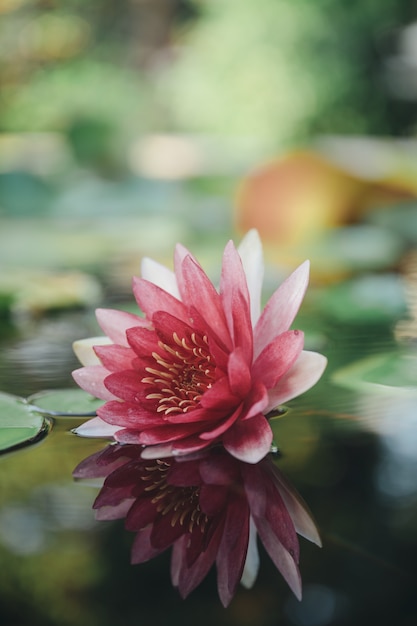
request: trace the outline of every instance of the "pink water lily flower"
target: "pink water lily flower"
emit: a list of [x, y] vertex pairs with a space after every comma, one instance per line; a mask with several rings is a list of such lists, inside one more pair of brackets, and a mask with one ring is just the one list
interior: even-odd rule
[[93, 506], [99, 520], [125, 519], [125, 528], [136, 533], [131, 554], [132, 563], [143, 563], [172, 547], [171, 572], [172, 581], [184, 598], [199, 585], [214, 564], [217, 568], [217, 585], [220, 598], [225, 607], [229, 604], [240, 582], [249, 589], [255, 581], [259, 565], [257, 533], [272, 560], [296, 596], [301, 599], [301, 580], [298, 567], [299, 553], [297, 533], [321, 546], [317, 529], [300, 497], [284, 477], [268, 456], [257, 464], [242, 463], [230, 456], [220, 445], [186, 457], [145, 460], [141, 458], [141, 446], [113, 444], [82, 461], [73, 473], [76, 478], [106, 477]]
[[79, 434], [89, 436], [112, 436], [119, 443], [144, 445], [143, 456], [149, 458], [188, 454], [220, 442], [230, 454], [245, 462], [256, 463], [270, 451], [273, 433], [266, 416], [272, 409], [302, 393], [316, 383], [325, 368], [326, 360], [323, 355], [303, 350], [304, 336], [300, 330], [289, 330], [308, 286], [309, 263], [305, 262], [288, 277], [272, 296], [261, 313], [260, 301], [263, 270], [262, 247], [256, 231], [250, 231], [238, 251], [230, 241], [224, 251], [219, 291], [215, 287], [192, 254], [180, 245], [176, 247], [174, 272], [148, 259], [142, 265], [142, 278], [134, 278], [133, 292], [144, 317], [113, 310], [97, 310], [97, 319], [107, 337], [74, 346], [85, 367], [74, 371], [74, 379], [84, 389], [107, 402], [98, 410], [98, 417], [77, 429]]

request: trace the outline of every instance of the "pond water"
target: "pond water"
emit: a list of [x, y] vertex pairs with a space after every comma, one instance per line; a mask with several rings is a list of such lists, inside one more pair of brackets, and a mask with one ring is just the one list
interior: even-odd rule
[[[412, 342], [399, 339], [398, 318], [371, 315], [347, 319], [323, 315], [313, 298], [302, 310], [296, 324], [307, 331], [307, 346], [327, 354], [330, 367], [315, 388], [288, 404], [286, 414], [273, 420], [278, 465], [304, 497], [318, 524], [323, 542], [322, 550], [301, 539], [301, 572], [303, 580], [303, 601], [297, 602], [263, 550], [260, 573], [253, 590], [240, 589], [228, 609], [223, 609], [218, 601], [214, 571], [184, 602], [170, 584], [168, 553], [140, 566], [131, 566], [129, 553], [133, 537], [120, 522], [95, 522], [91, 506], [98, 489], [72, 480], [71, 471], [85, 457], [104, 446], [103, 442], [80, 438], [70, 431], [83, 420], [72, 417], [57, 417], [49, 434], [39, 443], [0, 457], [0, 622], [6, 626], [81, 626], [145, 625], [165, 623], [192, 625], [287, 626], [364, 625], [410, 626], [417, 623], [417, 387], [413, 383], [417, 369], [417, 354]], [[72, 311], [30, 320], [19, 327], [4, 324], [1, 343], [0, 390], [25, 397], [45, 389], [73, 388], [70, 373], [77, 365], [71, 351], [71, 340], [97, 334], [93, 312]]]

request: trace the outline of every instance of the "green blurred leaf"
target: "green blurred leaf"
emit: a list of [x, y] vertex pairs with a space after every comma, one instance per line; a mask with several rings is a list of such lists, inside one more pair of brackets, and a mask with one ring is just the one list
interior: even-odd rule
[[417, 355], [412, 353], [394, 352], [389, 352], [368, 357], [353, 363], [335, 372], [332, 380], [337, 384], [350, 389], [374, 392], [379, 393], [392, 392], [417, 394]]
[[19, 397], [4, 393], [0, 393], [0, 453], [6, 452], [18, 447], [32, 444], [43, 438], [49, 432], [49, 424], [42, 415], [35, 413], [31, 407], [25, 403], [25, 401]]
[[406, 309], [404, 288], [400, 278], [396, 274], [373, 275], [369, 274], [331, 286], [324, 290], [320, 290], [316, 295], [316, 303], [321, 311], [341, 321], [362, 323], [390, 321], [403, 315]]
[[103, 401], [95, 398], [81, 389], [65, 389], [61, 390], [57, 390], [43, 391], [30, 396], [27, 400], [31, 405], [47, 414], [55, 417], [66, 416], [85, 416], [95, 412], [97, 408], [103, 404]]
[[404, 251], [404, 241], [396, 232], [368, 224], [341, 227], [331, 230], [325, 231], [323, 235], [316, 238], [309, 245], [304, 248], [304, 254], [313, 261], [315, 270], [332, 275], [338, 272], [346, 272], [366, 270], [370, 271], [390, 268], [398, 261]]

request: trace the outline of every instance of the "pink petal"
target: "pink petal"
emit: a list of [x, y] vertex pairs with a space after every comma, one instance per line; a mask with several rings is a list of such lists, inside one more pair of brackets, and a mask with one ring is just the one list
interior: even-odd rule
[[295, 595], [300, 601], [302, 596], [301, 579], [297, 565], [291, 555], [285, 549], [273, 532], [267, 521], [258, 517], [254, 519], [261, 540], [266, 550], [277, 568], [280, 572]]
[[181, 463], [176, 462], [172, 463], [167, 476], [167, 483], [171, 485], [175, 485], [179, 487], [194, 486], [199, 485], [201, 482], [199, 471], [199, 465], [198, 461], [185, 461]]
[[113, 438], [114, 434], [121, 428], [118, 426], [114, 426], [107, 423], [98, 417], [96, 417], [86, 422], [80, 426], [74, 429], [73, 432], [78, 435], [83, 437], [100, 438]]
[[141, 400], [143, 393], [143, 386], [141, 382], [142, 377], [140, 373], [134, 370], [127, 370], [108, 374], [104, 381], [105, 387], [113, 394], [112, 399], [116, 397], [129, 402], [136, 402]]
[[183, 294], [185, 289], [184, 282], [184, 278], [182, 270], [182, 264], [185, 258], [189, 257], [193, 260], [195, 264], [199, 265], [197, 259], [192, 255], [190, 251], [181, 244], [177, 243], [175, 248], [174, 257], [174, 263], [175, 273], [177, 284], [179, 288], [180, 294]]
[[135, 352], [135, 354], [141, 357], [148, 357], [158, 348], [158, 338], [154, 330], [137, 327], [126, 330], [126, 334], [128, 343]]
[[249, 509], [245, 498], [239, 497], [234, 497], [229, 496], [225, 525], [216, 561], [217, 571], [217, 583], [220, 600], [225, 607], [228, 606], [236, 590], [238, 584], [241, 579], [246, 559], [249, 539]]
[[[219, 419], [219, 416], [203, 407], [201, 407], [188, 411], [181, 420], [182, 422], [187, 424], [191, 424], [195, 422], [207, 422]], [[173, 424], [178, 423], [178, 414], [173, 413], [167, 415], [163, 418], [165, 422]]]
[[287, 552], [291, 554], [295, 561], [298, 562], [299, 554], [299, 546], [295, 528], [289, 512], [277, 486], [275, 467], [269, 457], [258, 465], [252, 466], [246, 465], [242, 467], [245, 488], [251, 512], [255, 519], [260, 518], [264, 519], [275, 536], [277, 541], [281, 543]]
[[164, 424], [160, 427], [146, 428], [146, 430], [142, 430], [139, 439], [140, 443], [146, 445], [155, 445], [163, 443], [172, 442], [184, 439], [199, 432], [202, 426], [198, 423], [182, 424], [183, 423], [175, 424]]
[[113, 343], [128, 346], [126, 338], [126, 329], [138, 326], [148, 326], [149, 322], [138, 316], [127, 312], [110, 309], [97, 309], [96, 314], [97, 320], [100, 326], [107, 336], [111, 339]]
[[259, 553], [257, 545], [257, 532], [252, 516], [250, 520], [249, 539], [247, 555], [240, 583], [247, 589], [251, 589], [256, 580], [259, 569], [259, 565], [260, 561], [259, 557]]
[[231, 334], [234, 347], [240, 347], [243, 351], [246, 359], [248, 363], [251, 363], [253, 359], [253, 334], [250, 317], [249, 302], [239, 290], [234, 289], [232, 293], [231, 304]]
[[273, 294], [267, 304], [254, 330], [255, 359], [259, 355], [268, 343], [278, 335], [289, 329], [299, 309], [307, 287], [309, 274], [309, 263], [307, 260], [293, 272], [281, 285]]
[[[82, 479], [100, 477], [104, 477], [108, 475], [109, 471], [107, 466], [101, 465], [97, 463], [101, 458], [103, 454], [103, 450], [99, 450], [99, 451], [82, 460], [75, 468], [72, 473], [73, 477], [77, 479]], [[117, 462], [116, 467], [120, 464], [120, 461]]]
[[220, 525], [215, 531], [209, 542], [207, 547], [190, 567], [187, 566], [187, 545], [189, 538], [186, 534], [174, 544], [172, 553], [171, 570], [171, 576], [173, 585], [177, 587], [182, 598], [186, 598], [202, 581], [208, 573], [214, 562], [218, 553], [221, 536], [222, 527]]
[[234, 396], [231, 392], [228, 378], [222, 377], [215, 382], [212, 387], [205, 392], [201, 398], [200, 403], [203, 408], [210, 410], [217, 410], [223, 413], [234, 407], [240, 400]]
[[141, 445], [140, 435], [140, 431], [131, 429], [123, 428], [121, 430], [120, 426], [113, 426], [117, 429], [114, 435], [114, 439], [119, 443], [124, 444]]
[[292, 367], [301, 353], [304, 343], [304, 334], [300, 331], [295, 330], [285, 332], [274, 339], [267, 345], [258, 357], [252, 367], [252, 379], [261, 381], [265, 385], [267, 389], [274, 387], [282, 376]]
[[243, 351], [241, 348], [237, 348], [230, 354], [228, 362], [228, 375], [230, 388], [233, 394], [241, 398], [245, 398], [250, 391], [252, 382], [250, 370], [244, 357]]
[[138, 430], [147, 427], [160, 425], [162, 422], [161, 416], [155, 412], [148, 411], [137, 403], [114, 401], [110, 401], [98, 409], [97, 413], [101, 419], [110, 424], [117, 425], [120, 429], [121, 427], [137, 429]]
[[147, 257], [143, 257], [141, 265], [141, 277], [146, 280], [153, 283], [179, 300], [180, 296], [174, 272], [173, 272], [166, 267]]
[[150, 560], [165, 550], [165, 548], [155, 548], [151, 545], [151, 541], [150, 539], [153, 527], [151, 525], [136, 534], [131, 553], [131, 563], [134, 564], [142, 563], [146, 561]]
[[242, 296], [242, 300], [246, 303], [249, 303], [249, 295], [246, 278], [241, 259], [232, 241], [229, 241], [224, 251], [223, 257], [221, 278], [220, 285], [220, 292], [224, 310], [230, 334], [233, 336], [234, 330], [234, 311], [236, 308], [235, 293], [239, 292]]
[[141, 458], [150, 460], [163, 458], [168, 457], [173, 457], [173, 446], [172, 442], [167, 444], [164, 444], [152, 446], [145, 447], [141, 454]]
[[237, 408], [230, 416], [223, 420], [213, 428], [211, 430], [207, 430], [199, 435], [202, 440], [207, 441], [213, 441], [219, 437], [233, 426], [238, 419], [241, 413], [242, 409], [242, 405], [239, 405]]
[[103, 366], [111, 372], [128, 369], [132, 368], [132, 361], [136, 356], [132, 349], [122, 346], [114, 344], [108, 345], [96, 345], [94, 348], [96, 354], [99, 358]]
[[225, 433], [223, 439], [223, 444], [227, 451], [236, 458], [242, 461], [253, 464], [258, 462], [267, 455], [270, 451], [273, 436], [272, 431], [267, 420], [261, 413], [249, 419], [237, 421], [230, 430]]
[[116, 397], [105, 387], [104, 382], [105, 378], [109, 375], [109, 371], [104, 367], [100, 365], [95, 366], [91, 366], [77, 369], [72, 372], [72, 375], [75, 381], [81, 388], [97, 398], [105, 400], [112, 400]]
[[[184, 456], [188, 460], [191, 454], [202, 450], [208, 446], [210, 442], [204, 442], [197, 436], [192, 436], [182, 440], [158, 445], [146, 446], [140, 455], [144, 459], [155, 459], [167, 457], [177, 457]], [[140, 443], [138, 440], [134, 443]]]
[[265, 413], [268, 405], [268, 393], [264, 385], [261, 383], [256, 382], [253, 387], [248, 397], [245, 402], [245, 413], [241, 417], [242, 420], [246, 420], [251, 418], [260, 413]]
[[132, 505], [135, 500], [132, 498], [121, 501], [118, 505], [114, 506], [105, 506], [100, 508], [96, 510], [95, 518], [99, 521], [107, 521], [121, 519], [125, 518]]
[[322, 543], [316, 526], [306, 505], [297, 491], [279, 470], [276, 466], [273, 466], [273, 474], [279, 491], [296, 529], [297, 533], [312, 542], [321, 547]]
[[235, 483], [235, 484], [241, 480], [239, 469], [239, 465], [235, 459], [228, 454], [223, 453], [221, 454], [207, 454], [205, 458], [200, 461], [199, 467], [200, 475], [205, 485], [224, 486], [229, 487]]
[[267, 411], [271, 410], [279, 405], [292, 399], [300, 395], [315, 385], [320, 378], [327, 364], [326, 357], [316, 352], [302, 351], [300, 355], [289, 371], [279, 380], [276, 386], [268, 390], [268, 394], [269, 398]]
[[225, 346], [231, 347], [230, 335], [227, 326], [220, 297], [213, 285], [203, 270], [191, 256], [184, 257], [181, 267], [182, 279], [182, 285], [180, 284], [182, 298], [187, 307], [193, 307], [199, 311], [208, 328], [212, 328]]
[[140, 278], [134, 277], [133, 282], [133, 289], [134, 295], [138, 304], [149, 320], [151, 320], [153, 315], [156, 311], [168, 311], [174, 316], [185, 321], [187, 320], [187, 311], [183, 304], [176, 298], [156, 285], [146, 280]]
[[261, 241], [258, 233], [255, 229], [251, 229], [242, 240], [238, 248], [238, 252], [242, 260], [243, 266], [245, 272], [250, 298], [250, 302], [252, 326], [255, 327], [260, 315], [261, 307], [261, 293], [264, 269], [263, 260], [263, 254]]
[[199, 497], [199, 504], [202, 512], [209, 516], [214, 516], [219, 514], [224, 510], [228, 503], [229, 491], [227, 488], [217, 485], [213, 486], [211, 485], [203, 484], [200, 486]]
[[145, 527], [152, 522], [153, 522], [157, 514], [155, 506], [148, 497], [141, 499], [136, 499], [134, 503], [130, 508], [126, 519], [125, 526], [127, 530], [134, 531], [138, 531]]

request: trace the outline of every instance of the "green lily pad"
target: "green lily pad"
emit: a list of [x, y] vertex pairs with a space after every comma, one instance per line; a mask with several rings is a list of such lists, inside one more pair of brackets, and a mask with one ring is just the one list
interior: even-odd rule
[[336, 384], [350, 389], [371, 392], [375, 392], [379, 394], [386, 392], [391, 393], [412, 394], [417, 396], [417, 355], [412, 353], [396, 352], [388, 352], [388, 353], [371, 356], [344, 367], [334, 373], [333, 380]]
[[316, 296], [316, 304], [323, 312], [343, 322], [363, 323], [370, 322], [385, 322], [397, 319], [406, 312], [406, 307], [404, 286], [400, 278], [391, 272], [386, 274], [368, 274], [351, 279], [319, 291]]
[[39, 441], [50, 431], [50, 422], [43, 416], [33, 410], [23, 399], [13, 395], [4, 393], [0, 393], [0, 453], [4, 453], [23, 446], [30, 445]]
[[35, 394], [29, 397], [27, 401], [33, 408], [43, 414], [58, 418], [61, 417], [87, 416], [95, 413], [97, 408], [103, 404], [103, 401], [94, 397], [82, 390], [76, 388], [74, 389], [64, 389], [44, 391]]

